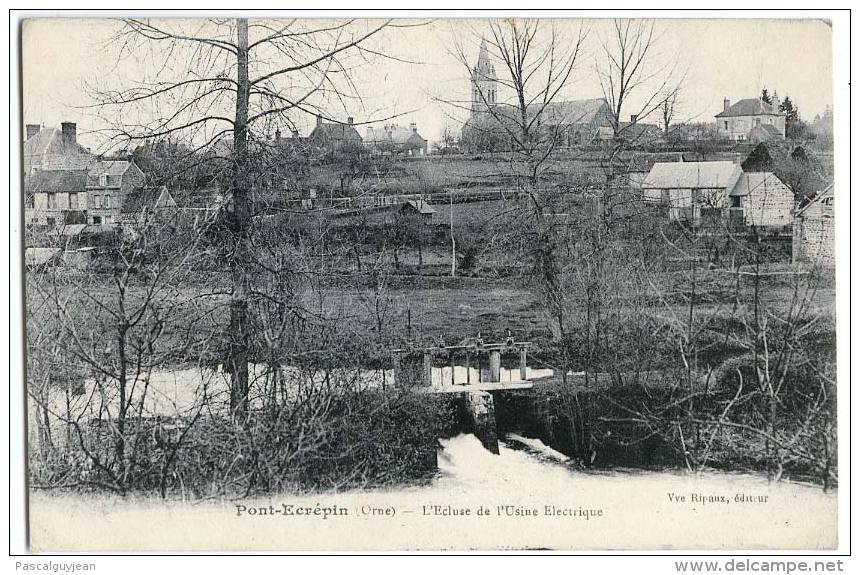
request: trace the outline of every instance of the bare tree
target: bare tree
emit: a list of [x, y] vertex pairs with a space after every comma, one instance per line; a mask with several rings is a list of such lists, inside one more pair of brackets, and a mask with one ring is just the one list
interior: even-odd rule
[[659, 52], [662, 33], [656, 28], [655, 21], [640, 19], [615, 19], [612, 24], [611, 32], [599, 39], [601, 47], [596, 66], [603, 93], [611, 112], [614, 131], [617, 135], [623, 131], [622, 113], [625, 108], [634, 105], [636, 118], [643, 118], [654, 112], [678, 90], [682, 78], [678, 78], [678, 61]]
[[151, 76], [123, 89], [93, 88], [97, 106], [111, 126], [108, 132], [112, 142], [127, 141], [136, 142], [178, 134], [195, 143], [192, 151], [200, 151], [219, 141], [227, 141], [231, 150], [224, 171], [232, 191], [226, 223], [230, 232], [227, 256], [231, 273], [230, 338], [225, 362], [232, 377], [231, 393], [233, 413], [241, 421], [248, 410], [249, 315], [249, 287], [253, 264], [249, 230], [253, 209], [253, 189], [258, 176], [253, 173], [248, 147], [256, 126], [277, 119], [294, 126], [296, 113], [321, 113], [333, 101], [346, 108], [357, 96], [349, 77], [356, 60], [375, 52], [364, 48], [366, 41], [386, 27], [389, 22], [357, 21], [250, 21], [241, 18], [234, 21], [211, 19], [202, 24], [167, 20], [125, 20], [113, 41], [123, 55], [139, 54], [146, 49], [160, 61], [170, 61], [172, 66], [157, 68]]
[[678, 85], [675, 89], [671, 90], [669, 94], [664, 98], [660, 106], [661, 121], [664, 135], [667, 139], [670, 135], [670, 130], [672, 122], [676, 119], [680, 105], [679, 96], [681, 89]]
[[[208, 224], [178, 211], [168, 215], [143, 211], [135, 224], [103, 243], [95, 268], [77, 270], [58, 265], [28, 277], [28, 291], [32, 309], [28, 323], [32, 328], [27, 344], [38, 352], [31, 362], [31, 397], [42, 416], [43, 440], [52, 445], [50, 421], [55, 421], [66, 427], [64, 454], [82, 453], [92, 473], [76, 478], [78, 482], [102, 486], [122, 493], [153, 471], [139, 456], [148, 433], [155, 430], [142, 422], [147, 417], [150, 423], [176, 417], [176, 429], [185, 428], [189, 418], [198, 417], [203, 404], [164, 409], [154, 406], [164, 401], [163, 390], [152, 391], [153, 373], [166, 364], [187, 361], [192, 356], [203, 358], [210, 343], [201, 327], [209, 324], [212, 305], [203, 302], [221, 295], [206, 289], [191, 289], [194, 268], [206, 250], [204, 238]], [[43, 351], [54, 357], [53, 374], [40, 384], [42, 370], [52, 365]], [[45, 344], [38, 331], [53, 333], [52, 343], [45, 351], [36, 347]], [[157, 472], [164, 481], [170, 461]], [[65, 483], [53, 476], [49, 488]]]

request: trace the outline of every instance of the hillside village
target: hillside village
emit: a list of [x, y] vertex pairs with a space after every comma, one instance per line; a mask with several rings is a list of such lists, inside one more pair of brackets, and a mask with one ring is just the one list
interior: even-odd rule
[[[786, 114], [760, 96], [731, 102], [727, 97], [710, 125], [673, 124], [662, 127], [635, 117], [616, 122], [604, 98], [553, 102], [543, 111], [542, 130], [557, 132], [559, 162], [597, 172], [607, 149], [623, 148], [622, 159], [609, 185], [636, 189], [642, 201], [663, 207], [665, 218], [700, 226], [703, 219], [723, 218], [736, 230], [753, 227], [795, 237], [791, 260], [833, 261], [832, 168], [827, 141], [832, 141], [832, 117], [817, 118], [803, 140], [786, 138]], [[269, 202], [298, 204], [309, 210], [326, 201], [354, 211], [402, 211], [433, 212], [433, 204], [449, 201], [449, 191], [458, 202], [497, 198], [507, 183], [478, 176], [510, 149], [505, 130], [493, 128], [498, 110], [495, 69], [483, 44], [473, 71], [470, 114], [458, 137], [435, 143], [431, 149], [416, 124], [367, 126], [363, 137], [351, 116], [343, 123], [317, 116], [313, 131], [303, 137], [293, 127], [285, 137], [279, 127], [256, 143], [271, 175], [257, 190]], [[191, 183], [161, 174], [172, 157], [162, 153], [166, 142], [153, 142], [99, 157], [77, 143], [77, 124], [67, 121], [59, 128], [28, 124], [24, 143], [25, 223], [30, 226], [29, 247], [49, 249], [28, 252], [28, 261], [43, 263], [45, 253], [57, 258], [71, 247], [90, 250], [79, 239], [131, 226], [141, 210], [219, 210], [229, 195], [229, 186], [212, 170]], [[798, 217], [807, 204], [830, 201], [813, 235]], [[220, 140], [200, 153], [229, 161], [231, 140]], [[141, 169], [141, 162], [154, 168], [150, 174]], [[575, 187], [581, 182], [563, 183]]]
[[[748, 471], [818, 483], [828, 489], [836, 483], [835, 370], [835, 195], [833, 143], [833, 112], [803, 118], [790, 99], [771, 92], [712, 94], [722, 105], [700, 121], [672, 120], [670, 93], [662, 93], [644, 114], [605, 97], [536, 99], [512, 104], [502, 65], [483, 41], [461, 76], [468, 101], [451, 104], [460, 124], [435, 138], [409, 114], [382, 120], [359, 110], [291, 109], [243, 126], [183, 138], [181, 130], [125, 137], [98, 153], [80, 144], [78, 123], [24, 124], [23, 177], [31, 433], [35, 485], [105, 485], [121, 494], [136, 490], [195, 497], [399, 484], [423, 479], [437, 468], [438, 439], [466, 431], [496, 455], [504, 432], [539, 439], [581, 467]], [[249, 23], [224, 21], [226, 43]], [[211, 89], [236, 95], [217, 77]]]

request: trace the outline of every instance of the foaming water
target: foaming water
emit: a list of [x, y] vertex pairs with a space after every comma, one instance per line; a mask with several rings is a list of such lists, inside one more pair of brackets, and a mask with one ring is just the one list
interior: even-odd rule
[[[503, 442], [498, 456], [486, 451], [473, 435], [461, 435], [440, 441], [438, 475], [425, 486], [310, 494], [280, 494], [235, 500], [195, 502], [37, 493], [30, 496], [31, 540], [35, 550], [259, 550], [558, 549], [827, 549], [836, 546], [837, 496], [810, 485], [782, 482], [770, 485], [764, 477], [740, 474], [664, 472], [589, 473], [573, 469], [560, 455], [537, 440], [511, 436], [510, 440], [527, 446], [528, 451], [513, 449]], [[334, 517], [253, 515], [236, 511], [240, 504], [243, 509], [291, 506], [309, 509], [325, 508], [342, 510]], [[757, 498], [755, 503], [739, 501], [738, 496]]]

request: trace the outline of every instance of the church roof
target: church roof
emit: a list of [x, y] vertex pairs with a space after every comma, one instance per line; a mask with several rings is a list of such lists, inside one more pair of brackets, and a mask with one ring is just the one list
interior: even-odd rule
[[[600, 114], [604, 112], [608, 112], [608, 106], [604, 98], [596, 98], [592, 99], [573, 100], [552, 102], [548, 103], [543, 112], [543, 118], [544, 122], [552, 124], [571, 123], [591, 123], [599, 119]], [[531, 106], [537, 109], [537, 105]]]

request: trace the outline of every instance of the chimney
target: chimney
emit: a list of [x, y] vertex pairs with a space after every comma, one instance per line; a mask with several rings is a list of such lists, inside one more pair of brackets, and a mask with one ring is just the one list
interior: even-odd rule
[[299, 137], [299, 133], [297, 129], [294, 127], [291, 132], [292, 136], [292, 138], [296, 139]]
[[62, 134], [62, 140], [64, 144], [76, 144], [76, 124], [72, 122], [64, 122], [61, 124]]
[[637, 122], [638, 116], [637, 114], [631, 114], [630, 119], [630, 123], [632, 124]]
[[730, 100], [728, 98], [724, 98], [723, 105], [723, 110], [724, 112], [728, 110], [731, 104]]
[[322, 116], [318, 114], [316, 117], [316, 124], [317, 126], [321, 126], [323, 122]]
[[354, 122], [354, 118], [353, 117], [349, 117], [347, 118], [347, 122], [349, 125], [353, 125]]
[[26, 140], [28, 140], [37, 134], [41, 130], [41, 126], [38, 124], [26, 124]]
[[414, 122], [410, 123], [411, 132], [416, 133], [417, 131], [417, 124]]
[[276, 129], [275, 134], [275, 139], [276, 143], [280, 143], [281, 139], [281, 133], [280, 129]]

